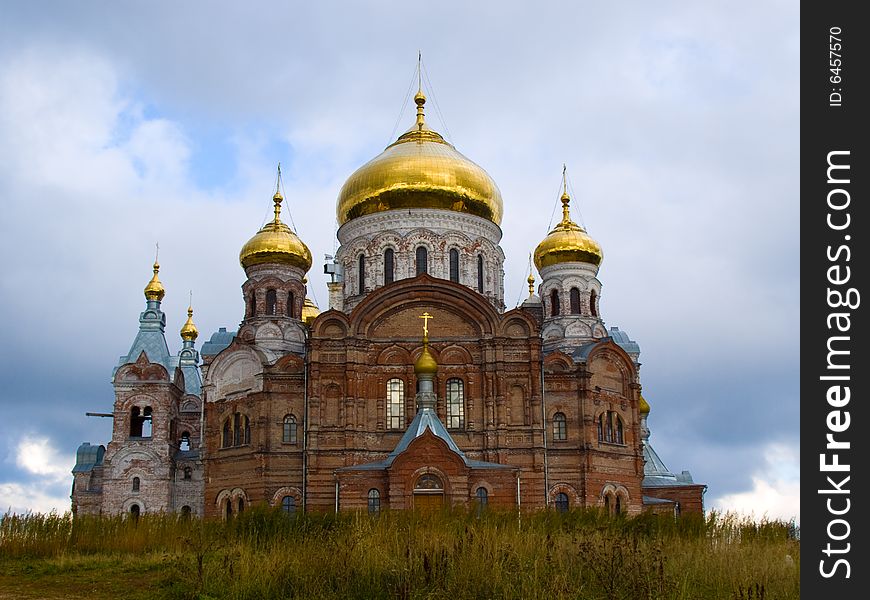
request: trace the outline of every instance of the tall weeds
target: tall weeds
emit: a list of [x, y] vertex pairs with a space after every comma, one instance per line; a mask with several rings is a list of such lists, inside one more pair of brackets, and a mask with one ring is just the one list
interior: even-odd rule
[[387, 511], [376, 517], [363, 514], [289, 516], [266, 508], [252, 508], [228, 523], [205, 520], [185, 520], [169, 515], [143, 515], [140, 519], [71, 517], [57, 514], [6, 515], [0, 519], [0, 559], [20, 561], [49, 561], [81, 556], [122, 559], [134, 555], [157, 564], [159, 575], [152, 583], [156, 598], [400, 598], [581, 598], [615, 600], [706, 598], [799, 598], [799, 542], [791, 538], [789, 524], [776, 521], [756, 522], [711, 512], [706, 518], [687, 516], [679, 520], [647, 514], [632, 518], [612, 518], [590, 509], [560, 515], [550, 512], [524, 514], [492, 512], [479, 516], [457, 512], [428, 515]]

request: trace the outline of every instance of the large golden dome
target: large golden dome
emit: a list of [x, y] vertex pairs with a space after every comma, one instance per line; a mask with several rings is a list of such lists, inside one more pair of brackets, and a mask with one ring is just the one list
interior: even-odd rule
[[340, 191], [336, 209], [339, 225], [357, 217], [390, 210], [414, 208], [432, 208], [456, 211], [476, 215], [500, 225], [503, 212], [503, 205], [500, 191], [492, 178], [479, 166], [461, 154], [438, 133], [428, 128], [423, 119], [424, 95], [419, 91], [415, 97], [417, 108], [417, 120], [414, 126], [402, 135], [379, 155], [361, 167], [349, 177]]
[[563, 206], [563, 219], [544, 239], [537, 247], [534, 253], [534, 262], [538, 269], [566, 262], [580, 262], [589, 263], [599, 266], [603, 258], [603, 252], [599, 244], [587, 234], [585, 230], [570, 219], [569, 209], [570, 197], [565, 190], [561, 198]]
[[240, 253], [240, 263], [245, 268], [255, 265], [270, 263], [288, 264], [299, 268], [306, 272], [310, 269], [312, 262], [312, 257], [308, 248], [290, 228], [280, 220], [280, 212], [283, 196], [277, 191], [273, 198], [275, 205], [275, 215], [274, 219], [262, 227], [243, 247]]

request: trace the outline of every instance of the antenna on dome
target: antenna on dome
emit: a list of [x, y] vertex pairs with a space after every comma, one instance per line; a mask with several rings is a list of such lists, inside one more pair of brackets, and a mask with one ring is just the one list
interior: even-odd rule
[[418, 49], [418, 64], [417, 68], [418, 80], [418, 92], [422, 94], [422, 51]]

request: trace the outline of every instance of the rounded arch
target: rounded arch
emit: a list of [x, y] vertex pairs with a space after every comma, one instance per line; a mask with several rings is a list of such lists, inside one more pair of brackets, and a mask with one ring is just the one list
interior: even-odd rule
[[234, 344], [223, 351], [215, 358], [208, 370], [205, 385], [213, 386], [210, 395], [212, 401], [225, 398], [229, 394], [245, 391], [257, 392], [262, 391], [262, 386], [265, 357], [251, 347]]
[[133, 505], [139, 506], [139, 515], [145, 514], [147, 511], [147, 506], [145, 500], [139, 496], [130, 497], [125, 500], [122, 505], [122, 512], [126, 515], [131, 514], [131, 509]]
[[278, 507], [282, 507], [282, 501], [285, 496], [290, 496], [294, 498], [296, 503], [297, 508], [301, 507], [302, 495], [300, 489], [294, 486], [286, 486], [280, 488], [274, 493], [270, 502], [270, 506]]
[[554, 506], [556, 498], [559, 493], [565, 493], [568, 497], [571, 507], [578, 507], [582, 506], [581, 497], [573, 486], [565, 482], [557, 482], [551, 486], [548, 496], [549, 496], [550, 505]]
[[410, 353], [403, 347], [396, 345], [392, 345], [379, 352], [376, 362], [380, 365], [409, 365], [413, 362]]
[[[344, 314], [334, 310], [329, 310], [319, 315], [314, 321], [312, 325], [312, 336], [320, 338], [339, 339], [346, 337], [350, 327], [349, 322]], [[371, 297], [371, 293], [366, 297]]]
[[473, 357], [467, 349], [459, 345], [454, 344], [446, 347], [441, 351], [440, 356], [439, 365], [464, 365], [473, 363]]
[[441, 482], [443, 493], [449, 497], [452, 493], [452, 487], [449, 478], [446, 473], [437, 467], [429, 466], [424, 466], [413, 471], [408, 477], [406, 481], [406, 489], [412, 493], [417, 489], [417, 484], [423, 476], [433, 476]]

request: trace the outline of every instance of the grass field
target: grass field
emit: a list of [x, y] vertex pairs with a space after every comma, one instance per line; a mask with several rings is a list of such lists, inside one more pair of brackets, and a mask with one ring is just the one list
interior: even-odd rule
[[799, 598], [799, 545], [786, 522], [756, 522], [711, 513], [706, 517], [675, 519], [645, 515], [633, 518], [612, 518], [595, 511], [575, 511], [561, 516], [549, 511], [526, 515], [493, 512], [479, 517], [462, 513], [423, 515], [406, 512], [386, 512], [373, 519], [366, 514], [289, 516], [259, 507], [246, 512], [230, 522], [183, 520], [167, 515], [145, 515], [136, 522], [117, 518], [72, 518], [68, 515], [5, 515], [0, 522], [0, 598], [179, 599], [375, 598], [392, 599], [433, 598], [456, 600], [467, 598], [678, 599], [774, 600]]

